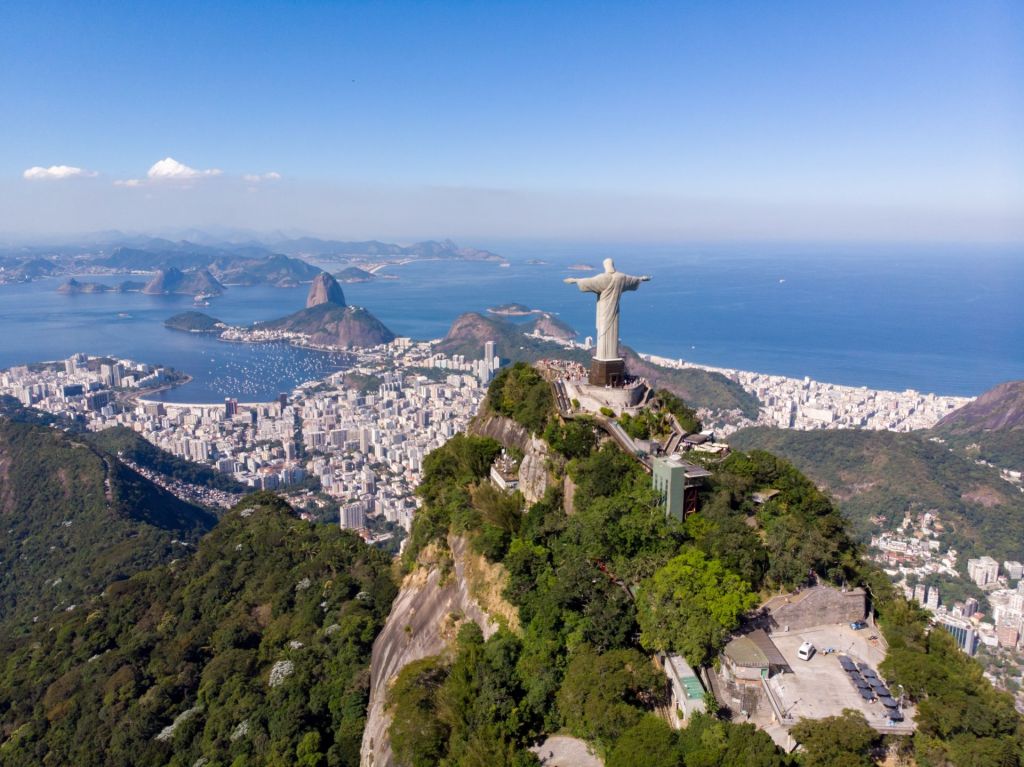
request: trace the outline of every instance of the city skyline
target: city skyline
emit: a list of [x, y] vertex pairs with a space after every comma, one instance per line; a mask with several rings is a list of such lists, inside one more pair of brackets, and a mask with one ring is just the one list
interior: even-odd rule
[[860, 5], [854, 9], [799, 3], [783, 10], [753, 3], [721, 5], [627, 4], [296, 4], [148, 7], [114, 3], [96, 7], [37, 2], [8, 8], [0, 48], [7, 122], [0, 158], [0, 230], [5, 236], [66, 234], [115, 228], [146, 231], [191, 227], [287, 229], [334, 237], [414, 239], [432, 237], [670, 240], [823, 240], [1021, 241], [1024, 233], [1024, 89], [1020, 81], [1022, 8], [1015, 3]]

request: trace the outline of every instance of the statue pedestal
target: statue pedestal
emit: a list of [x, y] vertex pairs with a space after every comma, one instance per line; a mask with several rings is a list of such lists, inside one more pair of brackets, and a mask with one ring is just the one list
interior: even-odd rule
[[589, 381], [591, 386], [606, 386], [619, 387], [623, 385], [625, 377], [625, 362], [622, 358], [607, 360], [592, 358]]

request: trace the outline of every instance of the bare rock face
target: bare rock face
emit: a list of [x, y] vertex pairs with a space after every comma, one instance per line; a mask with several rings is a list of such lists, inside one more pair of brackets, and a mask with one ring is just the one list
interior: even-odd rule
[[450, 537], [449, 545], [454, 567], [454, 577], [444, 575], [441, 567], [434, 565], [421, 566], [405, 577], [384, 628], [374, 641], [370, 678], [370, 696], [367, 720], [363, 735], [360, 758], [360, 767], [397, 767], [392, 751], [388, 731], [392, 716], [387, 710], [387, 695], [390, 685], [405, 666], [417, 660], [444, 652], [456, 635], [460, 624], [468, 619], [478, 624], [486, 638], [497, 632], [498, 624], [482, 610], [476, 599], [470, 594], [465, 572], [467, 545], [465, 539]]
[[542, 499], [551, 483], [550, 476], [547, 468], [550, 458], [547, 444], [542, 439], [531, 437], [520, 465], [519, 474], [519, 488], [522, 493], [527, 504], [531, 505]]
[[307, 297], [306, 308], [310, 308], [327, 303], [343, 307], [346, 306], [344, 294], [340, 285], [333, 276], [325, 272], [321, 272], [313, 281]]
[[499, 442], [508, 449], [516, 449], [524, 453], [519, 469], [519, 488], [528, 504], [536, 503], [543, 497], [551, 482], [548, 466], [551, 456], [546, 442], [542, 439], [532, 436], [526, 428], [509, 418], [489, 412], [483, 412], [470, 422], [467, 431], [472, 435], [489, 437]]

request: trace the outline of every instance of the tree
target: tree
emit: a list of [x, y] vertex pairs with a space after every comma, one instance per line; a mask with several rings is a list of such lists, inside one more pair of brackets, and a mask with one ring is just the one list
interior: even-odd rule
[[441, 686], [447, 677], [448, 670], [437, 657], [429, 657], [409, 664], [401, 671], [389, 693], [388, 702], [394, 713], [389, 730], [393, 751], [399, 763], [412, 767], [431, 767], [437, 764], [445, 753], [450, 729], [439, 719], [437, 697]]
[[870, 754], [872, 748], [880, 739], [880, 734], [869, 725], [861, 712], [851, 709], [844, 709], [843, 714], [818, 720], [802, 720], [791, 729], [791, 734], [804, 748], [800, 762], [806, 767], [871, 767], [874, 763]]
[[589, 455], [598, 442], [598, 436], [592, 421], [588, 418], [580, 417], [561, 424], [555, 419], [550, 422], [544, 433], [544, 438], [553, 449], [569, 459], [578, 458], [583, 458]]
[[724, 567], [719, 560], [706, 558], [698, 549], [688, 546], [640, 585], [637, 597], [638, 622], [641, 628], [641, 643], [646, 649], [681, 653], [693, 665], [705, 665], [722, 645], [729, 632], [737, 625], [742, 614], [756, 604], [756, 597], [741, 578]]
[[663, 719], [654, 715], [645, 715], [641, 720], [624, 732], [610, 752], [605, 767], [633, 767], [642, 761], [643, 767], [680, 767], [683, 763], [676, 744], [676, 734]]
[[649, 659], [633, 649], [615, 650], [601, 655], [584, 648], [570, 662], [561, 688], [556, 699], [566, 727], [576, 736], [596, 742], [604, 749], [608, 749], [623, 732], [641, 720], [644, 708], [650, 708], [663, 698], [664, 679]]
[[549, 384], [536, 369], [523, 362], [518, 362], [510, 367], [502, 369], [491, 383], [488, 392], [487, 402], [491, 409], [500, 414], [510, 417], [534, 433], [542, 433], [546, 424], [554, 409], [554, 403]]
[[751, 724], [734, 724], [721, 721], [710, 715], [697, 714], [691, 720], [687, 727], [678, 733], [679, 749], [687, 767], [784, 767], [790, 763], [778, 750], [768, 735]]

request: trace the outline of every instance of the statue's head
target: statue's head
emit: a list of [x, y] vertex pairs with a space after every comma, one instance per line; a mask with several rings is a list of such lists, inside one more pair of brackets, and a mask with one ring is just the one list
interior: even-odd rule
[[606, 258], [603, 262], [604, 269], [605, 273], [612, 273], [616, 271], [613, 260], [610, 258]]

